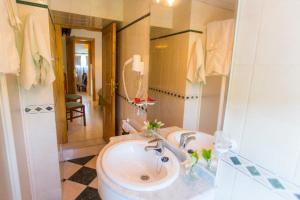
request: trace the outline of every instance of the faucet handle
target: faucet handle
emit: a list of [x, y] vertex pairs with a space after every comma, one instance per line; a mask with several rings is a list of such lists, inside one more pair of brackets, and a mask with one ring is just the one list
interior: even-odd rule
[[148, 143], [161, 142], [163, 140], [159, 138], [155, 138], [155, 139], [148, 141]]
[[179, 146], [181, 147], [185, 147], [186, 139], [190, 136], [196, 137], [192, 135], [194, 135], [197, 133], [193, 132], [187, 132], [182, 134], [181, 133]]
[[187, 132], [182, 134], [181, 133], [181, 137], [186, 137], [197, 134], [194, 132]]

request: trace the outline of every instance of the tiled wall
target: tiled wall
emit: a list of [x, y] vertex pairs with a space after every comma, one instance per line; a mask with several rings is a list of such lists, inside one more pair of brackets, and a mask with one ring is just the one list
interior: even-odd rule
[[[61, 190], [59, 170], [57, 140], [56, 136], [55, 117], [53, 106], [53, 92], [52, 85], [42, 87], [38, 86], [29, 90], [25, 90], [21, 88], [21, 104], [24, 128], [24, 137], [28, 159], [29, 171], [32, 194], [32, 199], [60, 199], [61, 195]], [[23, 25], [26, 16], [33, 13], [38, 16], [39, 22], [41, 25], [41, 30], [47, 41], [50, 49], [49, 26], [49, 19], [48, 10], [44, 8], [35, 7], [27, 5], [18, 4], [19, 15]], [[21, 51], [22, 39], [22, 34], [19, 34], [19, 40], [20, 44], [19, 48]]]
[[[150, 26], [150, 17], [148, 16], [137, 22], [123, 29], [118, 31], [117, 36], [117, 46], [118, 50], [117, 61], [117, 82], [119, 83], [117, 99], [117, 129], [120, 134], [121, 121], [128, 118], [135, 124], [138, 129], [142, 128], [144, 122], [147, 118], [147, 113], [126, 101], [125, 97], [125, 93], [124, 93], [122, 77], [123, 64], [130, 58], [135, 54], [141, 55], [142, 60], [145, 64], [145, 72], [143, 82], [143, 84], [146, 91], [148, 87], [148, 76], [149, 54], [150, 32], [149, 34]], [[124, 22], [122, 23], [122, 27], [126, 26], [133, 21], [147, 14], [150, 10], [150, 6], [149, 1], [130, 0], [126, 0], [124, 6]], [[132, 98], [134, 97], [137, 90], [137, 82], [138, 78], [137, 73], [133, 72], [130, 65], [126, 68], [126, 84], [129, 96]], [[145, 92], [144, 97], [147, 96]]]
[[299, 199], [300, 188], [293, 184], [300, 186], [300, 117], [300, 93], [299, 89], [300, 81], [298, 74], [300, 73], [300, 34], [299, 17], [300, 2], [293, 0], [240, 0], [239, 4], [237, 33], [233, 63], [229, 90], [228, 103], [225, 116], [224, 129], [238, 144], [237, 154], [245, 158], [256, 165], [259, 172], [266, 170], [271, 174], [266, 176], [275, 177], [277, 181], [272, 184], [268, 181], [261, 183], [252, 175], [248, 175], [242, 170], [237, 170], [236, 165], [225, 159], [220, 163], [218, 178], [218, 200], [261, 199], [267, 200], [288, 199]]
[[[183, 123], [183, 116], [185, 99], [182, 98], [185, 94], [186, 66], [188, 53], [189, 33], [186, 33], [150, 41], [150, 58], [149, 81], [149, 87], [157, 90], [149, 90], [150, 97], [158, 99], [158, 103], [154, 106], [148, 108], [149, 114], [148, 118], [152, 120], [156, 118], [164, 122], [166, 126], [177, 126], [182, 127]], [[181, 97], [169, 95], [165, 93], [157, 91], [158, 90], [167, 91], [168, 92], [179, 95]]]
[[7, 85], [8, 96], [10, 103], [11, 118], [13, 119], [13, 130], [15, 146], [17, 159], [18, 161], [18, 168], [20, 176], [21, 190], [23, 200], [24, 199], [31, 199], [31, 191], [29, 177], [29, 167], [27, 162], [28, 160], [28, 156], [26, 152], [26, 139], [24, 135], [22, 116], [23, 111], [21, 106], [18, 81], [16, 76], [14, 75], [6, 75], [6, 79]]

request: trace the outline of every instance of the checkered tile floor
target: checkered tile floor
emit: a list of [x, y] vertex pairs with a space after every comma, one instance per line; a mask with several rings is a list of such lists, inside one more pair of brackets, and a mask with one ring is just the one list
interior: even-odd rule
[[65, 161], [63, 164], [63, 200], [101, 200], [98, 193], [97, 187], [97, 183], [96, 162], [97, 156], [89, 156], [76, 159]]

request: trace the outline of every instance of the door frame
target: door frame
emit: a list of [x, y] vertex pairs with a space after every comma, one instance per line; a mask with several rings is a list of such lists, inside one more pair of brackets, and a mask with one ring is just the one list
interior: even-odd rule
[[[56, 60], [60, 61], [58, 62], [56, 67], [62, 69], [63, 77], [64, 78], [56, 79], [55, 82], [56, 82], [54, 88], [53, 86], [53, 91], [56, 96], [56, 100], [54, 103], [54, 107], [58, 109], [62, 107], [59, 105], [65, 105], [65, 92], [67, 92], [68, 91], [67, 86], [67, 78], [65, 75], [65, 70], [63, 64], [63, 49], [61, 37], [61, 30], [65, 27], [58, 24], [55, 24], [55, 48]], [[81, 40], [86, 40], [90, 42], [89, 49], [90, 59], [89, 63], [91, 63], [92, 68], [92, 72], [93, 94], [93, 99], [95, 102], [96, 98], [95, 77], [95, 40], [94, 38], [90, 38], [76, 37], [76, 39]], [[58, 134], [59, 143], [64, 144], [68, 143], [68, 137], [67, 128], [66, 128], [60, 126], [61, 125], [56, 124], [56, 129], [60, 129], [63, 128], [63, 130], [59, 136]], [[66, 127], [67, 123], [66, 117], [65, 115], [60, 117], [56, 115], [55, 117], [56, 121], [56, 122], [60, 120], [64, 120], [62, 124], [65, 124], [65, 127]], [[59, 73], [54, 75], [56, 75], [56, 77], [60, 77]], [[65, 108], [65, 107], [61, 109], [64, 109], [63, 113], [65, 113]], [[60, 91], [65, 91], [62, 93], [58, 91]], [[58, 73], [56, 70], [55, 73]], [[60, 38], [59, 36], [58, 34], [60, 34]]]
[[[90, 86], [92, 86], [92, 96], [91, 93], [91, 89], [87, 90], [88, 94], [93, 97], [93, 101], [96, 101], [96, 97], [95, 78], [95, 38], [81, 37], [74, 36], [74, 40], [75, 44], [74, 43], [74, 48], [76, 44], [87, 44], [89, 45], [88, 50], [89, 61], [88, 66], [88, 79], [90, 83], [87, 84]], [[75, 53], [76, 54], [75, 50], [74, 51], [74, 55]], [[75, 59], [75, 55], [74, 56]], [[90, 88], [89, 86], [88, 88]]]
[[58, 144], [64, 144], [68, 142], [67, 127], [66, 113], [65, 100], [65, 90], [66, 92], [65, 83], [65, 78], [63, 64], [63, 58], [61, 36], [61, 27], [58, 25], [54, 25], [53, 29], [50, 29], [50, 36], [51, 40], [50, 45], [52, 56], [55, 57], [53, 65], [54, 72], [55, 74], [55, 80], [53, 83], [53, 95], [54, 99], [55, 117], [57, 137], [57, 140]]
[[105, 102], [103, 108], [103, 139], [107, 142], [109, 142], [109, 138], [116, 135], [116, 97], [115, 99], [116, 91], [115, 93], [116, 87], [116, 67], [117, 69], [116, 62], [117, 57], [116, 40], [117, 40], [116, 35], [116, 24], [114, 22], [107, 26], [102, 29], [102, 95]]

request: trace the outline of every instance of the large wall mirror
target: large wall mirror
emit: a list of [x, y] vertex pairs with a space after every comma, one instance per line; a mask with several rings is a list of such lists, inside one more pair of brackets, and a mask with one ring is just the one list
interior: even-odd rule
[[148, 108], [148, 119], [151, 120], [157, 119], [163, 122], [168, 126], [176, 126], [191, 130], [201, 131], [210, 134], [214, 134], [216, 130], [222, 129], [228, 87], [230, 76], [230, 71], [232, 52], [234, 37], [236, 6], [236, 0], [182, 0], [168, 1], [161, 0], [152, 2], [151, 9], [150, 53], [149, 74], [149, 97], [156, 99], [157, 104]]

